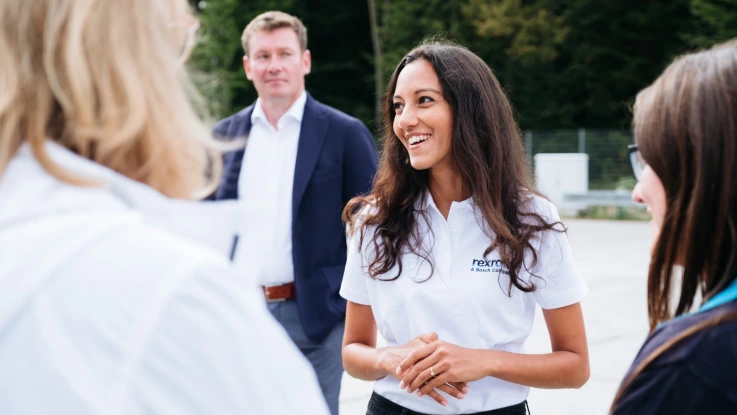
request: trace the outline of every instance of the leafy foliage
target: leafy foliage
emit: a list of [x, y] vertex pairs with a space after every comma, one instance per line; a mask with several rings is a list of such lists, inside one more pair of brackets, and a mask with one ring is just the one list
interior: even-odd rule
[[691, 0], [690, 3], [691, 10], [695, 18], [695, 24], [699, 30], [685, 34], [685, 38], [689, 40], [692, 45], [699, 47], [707, 47], [716, 42], [721, 42], [737, 38], [737, 0]]
[[[381, 72], [383, 83], [406, 52], [428, 37], [441, 36], [461, 43], [480, 55], [493, 69], [509, 94], [523, 129], [598, 128], [627, 128], [631, 121], [630, 106], [636, 93], [651, 82], [674, 57], [695, 47], [703, 47], [737, 36], [737, 0], [652, 0], [644, 2], [608, 0], [374, 0], [379, 46], [383, 56]], [[313, 72], [307, 78], [307, 88], [314, 97], [361, 119], [374, 129], [379, 125], [375, 119], [376, 88], [374, 84], [374, 53], [367, 1], [309, 0], [208, 0], [199, 15], [203, 27], [192, 65], [214, 113], [223, 117], [248, 105], [256, 98], [255, 91], [243, 73], [240, 35], [246, 24], [260, 12], [278, 9], [301, 17], [308, 29], [310, 50], [313, 56]]]

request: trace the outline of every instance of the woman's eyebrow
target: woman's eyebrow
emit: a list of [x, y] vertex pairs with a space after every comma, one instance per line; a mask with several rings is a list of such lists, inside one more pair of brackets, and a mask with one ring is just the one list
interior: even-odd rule
[[[441, 95], [443, 94], [439, 91], [433, 88], [419, 88], [421, 89], [417, 89], [414, 93], [416, 95], [426, 92], [431, 92]], [[394, 98], [400, 98], [401, 100], [401, 96], [395, 93]]]
[[415, 91], [415, 95], [425, 92], [433, 92], [439, 94], [441, 94], [441, 92], [433, 88], [422, 88]]

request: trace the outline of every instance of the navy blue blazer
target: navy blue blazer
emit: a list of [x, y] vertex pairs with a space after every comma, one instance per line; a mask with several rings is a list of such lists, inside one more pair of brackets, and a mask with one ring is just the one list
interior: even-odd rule
[[[345, 316], [346, 302], [339, 295], [347, 254], [345, 231], [340, 217], [344, 206], [352, 197], [370, 192], [377, 165], [377, 152], [372, 135], [362, 122], [315, 100], [308, 93], [301, 126], [294, 177], [292, 197], [292, 238], [294, 271], [298, 310], [306, 334], [312, 341], [320, 343]], [[225, 155], [223, 180], [215, 193], [215, 200], [238, 199], [238, 180], [245, 150], [238, 150]], [[233, 138], [246, 137], [251, 129], [252, 106], [218, 122], [213, 129], [216, 137]], [[275, 251], [271, 260], [280, 261], [280, 254]], [[259, 237], [246, 234], [239, 238]]]

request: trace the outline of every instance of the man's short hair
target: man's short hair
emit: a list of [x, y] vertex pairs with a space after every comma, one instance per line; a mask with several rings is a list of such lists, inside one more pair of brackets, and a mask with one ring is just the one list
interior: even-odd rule
[[246, 27], [243, 32], [241, 39], [242, 44], [246, 57], [249, 52], [248, 43], [252, 35], [255, 33], [264, 31], [269, 32], [282, 28], [290, 28], [296, 33], [302, 53], [307, 49], [307, 30], [301, 21], [296, 17], [280, 11], [270, 11], [261, 14], [252, 20]]

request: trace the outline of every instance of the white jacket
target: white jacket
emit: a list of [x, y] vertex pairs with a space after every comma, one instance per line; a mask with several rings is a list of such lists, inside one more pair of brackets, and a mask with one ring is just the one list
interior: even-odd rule
[[265, 308], [264, 299], [255, 283], [235, 274], [227, 259], [236, 226], [236, 202], [199, 203], [168, 199], [156, 191], [76, 155], [54, 143], [46, 145], [53, 160], [70, 171], [103, 183], [104, 187], [86, 188], [63, 184], [44, 171], [26, 146], [21, 149], [0, 178], [0, 414], [324, 414], [328, 412], [312, 368]]

